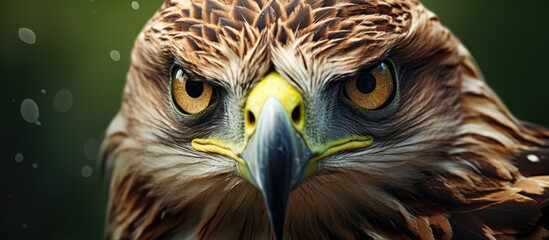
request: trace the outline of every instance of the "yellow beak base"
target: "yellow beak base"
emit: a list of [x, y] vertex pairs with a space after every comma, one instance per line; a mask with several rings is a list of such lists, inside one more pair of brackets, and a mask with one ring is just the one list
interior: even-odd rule
[[281, 103], [287, 115], [290, 116], [295, 129], [300, 132], [304, 129], [305, 121], [304, 114], [305, 116], [303, 98], [299, 92], [285, 79], [275, 72], [271, 72], [252, 89], [247, 99], [245, 109], [245, 127], [246, 139], [249, 139], [255, 131], [256, 123], [267, 99], [274, 97]]

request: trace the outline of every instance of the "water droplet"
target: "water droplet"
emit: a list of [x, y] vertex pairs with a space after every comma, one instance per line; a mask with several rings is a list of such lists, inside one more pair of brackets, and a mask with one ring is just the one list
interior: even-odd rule
[[527, 159], [531, 162], [536, 163], [540, 161], [540, 160], [538, 156], [533, 154], [529, 154], [527, 157]]
[[41, 93], [46, 94], [46, 90], [45, 89], [41, 89]]
[[116, 50], [112, 50], [110, 53], [110, 56], [113, 61], [120, 61], [121, 57], [120, 52]]
[[35, 123], [37, 126], [41, 126], [41, 122], [40, 121], [36, 121]]
[[33, 165], [33, 169], [34, 167], [35, 169], [39, 166], [38, 165], [37, 163], [33, 163], [32, 167]]
[[39, 117], [39, 110], [38, 106], [34, 100], [30, 99], [26, 99], [22, 101], [21, 106], [21, 113], [24, 120], [30, 123], [33, 123], [37, 121]]
[[98, 156], [99, 148], [100, 144], [98, 140], [96, 139], [91, 139], [85, 143], [83, 150], [86, 157], [91, 160], [96, 160]]
[[31, 29], [24, 27], [18, 30], [18, 34], [20, 39], [25, 43], [30, 44], [35, 44], [36, 42], [36, 36], [34, 32]]
[[18, 164], [19, 163], [23, 162], [24, 157], [23, 154], [19, 153], [18, 152], [15, 156], [15, 160]]
[[86, 165], [82, 167], [81, 172], [81, 173], [84, 178], [88, 178], [92, 175], [93, 171], [93, 169], [88, 165]]
[[67, 89], [63, 89], [58, 92], [55, 96], [53, 102], [54, 107], [57, 111], [62, 113], [66, 112], [72, 107], [73, 101], [73, 97], [72, 93], [68, 90]]
[[133, 1], [131, 4], [132, 9], [137, 10], [138, 10], [140, 6], [138, 2], [137, 1]]

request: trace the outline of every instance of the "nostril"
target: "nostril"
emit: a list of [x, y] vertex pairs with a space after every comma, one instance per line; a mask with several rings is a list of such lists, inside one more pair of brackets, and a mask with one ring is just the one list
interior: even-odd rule
[[255, 116], [252, 112], [248, 110], [247, 113], [247, 121], [250, 126], [254, 126], [256, 122], [256, 120]]
[[301, 120], [302, 116], [302, 104], [298, 104], [293, 110], [291, 114], [293, 122], [298, 125]]

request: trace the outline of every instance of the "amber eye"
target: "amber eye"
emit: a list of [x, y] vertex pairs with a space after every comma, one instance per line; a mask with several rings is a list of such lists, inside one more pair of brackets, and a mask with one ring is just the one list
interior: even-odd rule
[[393, 72], [390, 66], [389, 67], [390, 62], [382, 62], [371, 70], [358, 73], [350, 79], [345, 82], [345, 88], [346, 94], [351, 101], [359, 106], [368, 110], [375, 110], [384, 107], [386, 103], [390, 102], [394, 94], [395, 88], [395, 76], [393, 76]]
[[184, 114], [196, 114], [206, 109], [213, 101], [213, 89], [212, 85], [204, 82], [195, 81], [191, 80], [183, 70], [176, 67], [172, 72], [172, 95], [174, 102]]

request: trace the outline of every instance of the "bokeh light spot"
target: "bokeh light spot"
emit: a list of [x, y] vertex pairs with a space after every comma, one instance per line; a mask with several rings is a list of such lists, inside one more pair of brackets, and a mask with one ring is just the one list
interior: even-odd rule
[[138, 10], [140, 6], [138, 2], [137, 1], [133, 1], [131, 4], [132, 9], [137, 10]]
[[19, 153], [18, 152], [15, 156], [15, 160], [18, 164], [19, 163], [23, 162], [24, 157], [23, 154]]
[[82, 167], [81, 172], [81, 173], [84, 178], [88, 178], [92, 175], [93, 171], [93, 169], [88, 165], [86, 165]]
[[25, 43], [30, 44], [35, 44], [36, 42], [36, 36], [34, 32], [31, 29], [24, 27], [18, 30], [18, 34], [20, 39]]
[[121, 57], [120, 52], [116, 50], [112, 50], [110, 53], [110, 56], [113, 61], [120, 61]]
[[53, 102], [54, 107], [57, 111], [62, 113], [66, 112], [72, 107], [73, 101], [73, 97], [72, 93], [68, 90], [67, 89], [63, 89], [58, 92], [55, 96]]
[[24, 120], [30, 123], [34, 123], [38, 120], [39, 116], [39, 108], [35, 101], [31, 99], [26, 99], [22, 101], [21, 106], [21, 113]]

